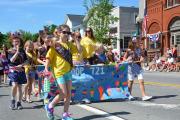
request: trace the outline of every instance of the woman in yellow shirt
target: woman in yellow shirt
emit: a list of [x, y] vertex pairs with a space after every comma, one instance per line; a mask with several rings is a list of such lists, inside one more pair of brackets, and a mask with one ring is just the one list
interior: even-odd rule
[[85, 48], [85, 56], [84, 57], [85, 61], [89, 63], [90, 64], [95, 64], [93, 62], [94, 58], [96, 42], [95, 37], [94, 37], [92, 28], [88, 27], [85, 32], [85, 37], [81, 40], [80, 44]]
[[72, 55], [73, 65], [80, 65], [84, 64], [84, 59], [83, 61], [85, 54], [85, 50], [83, 46], [81, 45], [80, 44], [81, 38], [81, 34], [78, 32], [76, 32], [74, 33], [71, 34], [72, 41], [71, 39], [72, 47], [72, 48], [74, 52]]

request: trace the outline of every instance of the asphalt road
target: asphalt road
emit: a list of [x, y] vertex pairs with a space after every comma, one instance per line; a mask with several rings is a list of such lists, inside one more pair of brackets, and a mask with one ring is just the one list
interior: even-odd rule
[[[136, 98], [136, 101], [120, 100], [114, 100], [95, 103], [85, 105], [79, 104], [71, 105], [70, 110], [74, 119], [79, 120], [180, 120], [180, 73], [171, 73], [149, 72], [145, 72], [145, 75], [146, 93], [153, 96], [153, 99], [150, 101], [141, 101], [141, 95], [137, 79], [135, 82], [135, 84], [133, 87], [133, 94]], [[41, 102], [36, 101], [30, 104], [25, 103], [23, 104], [24, 108], [23, 110], [15, 110], [13, 111], [9, 109], [10, 91], [10, 87], [4, 86], [6, 85], [1, 85], [0, 90], [0, 120], [45, 120], [47, 119]], [[61, 104], [56, 107], [55, 112], [56, 120], [60, 120], [63, 108]]]

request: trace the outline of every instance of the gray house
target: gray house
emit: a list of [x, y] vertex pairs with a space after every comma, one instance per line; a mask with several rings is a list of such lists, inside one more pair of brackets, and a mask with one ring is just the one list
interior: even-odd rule
[[114, 7], [111, 14], [114, 16], [119, 18], [119, 21], [115, 22], [114, 23], [110, 25], [111, 29], [110, 34], [112, 38], [114, 38], [112, 42], [113, 42], [113, 46], [115, 50], [116, 48], [118, 52], [127, 48], [128, 46], [128, 41], [133, 37], [137, 30], [137, 28], [136, 19], [138, 15], [139, 9], [134, 7], [121, 7], [117, 6], [119, 7]]
[[69, 26], [72, 32], [73, 31], [80, 31], [81, 35], [85, 34], [84, 33], [83, 20], [85, 16], [83, 15], [68, 14], [67, 13], [65, 20], [65, 24]]

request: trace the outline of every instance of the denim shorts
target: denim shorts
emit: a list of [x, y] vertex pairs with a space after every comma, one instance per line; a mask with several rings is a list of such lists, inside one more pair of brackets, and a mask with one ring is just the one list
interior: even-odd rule
[[137, 75], [132, 74], [128, 74], [128, 80], [131, 81], [132, 81], [137, 77], [138, 80], [143, 80], [143, 73], [141, 73]]
[[71, 71], [69, 72], [68, 72], [62, 76], [56, 79], [58, 84], [64, 84], [71, 80], [72, 80], [72, 75]]
[[36, 71], [30, 71], [26, 74], [27, 78], [35, 79]]
[[16, 82], [18, 84], [26, 84], [27, 81], [25, 72], [23, 71], [19, 72], [15, 71], [11, 72], [10, 73], [9, 71], [8, 76], [10, 80], [10, 83], [8, 84], [12, 85], [12, 82]]

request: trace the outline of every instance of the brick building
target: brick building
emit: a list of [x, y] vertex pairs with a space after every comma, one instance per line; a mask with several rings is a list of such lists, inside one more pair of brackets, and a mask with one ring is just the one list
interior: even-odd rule
[[152, 41], [149, 39], [145, 39], [144, 44], [145, 42], [145, 47], [149, 49], [149, 51], [148, 51], [150, 54], [156, 52], [154, 51], [159, 51], [163, 56], [165, 53], [167, 48], [171, 48], [175, 45], [179, 46], [178, 47], [178, 54], [180, 57], [180, 0], [146, 0], [147, 10], [148, 21], [147, 22], [147, 33], [149, 36], [152, 35], [157, 35], [159, 36], [157, 41], [156, 42]]

